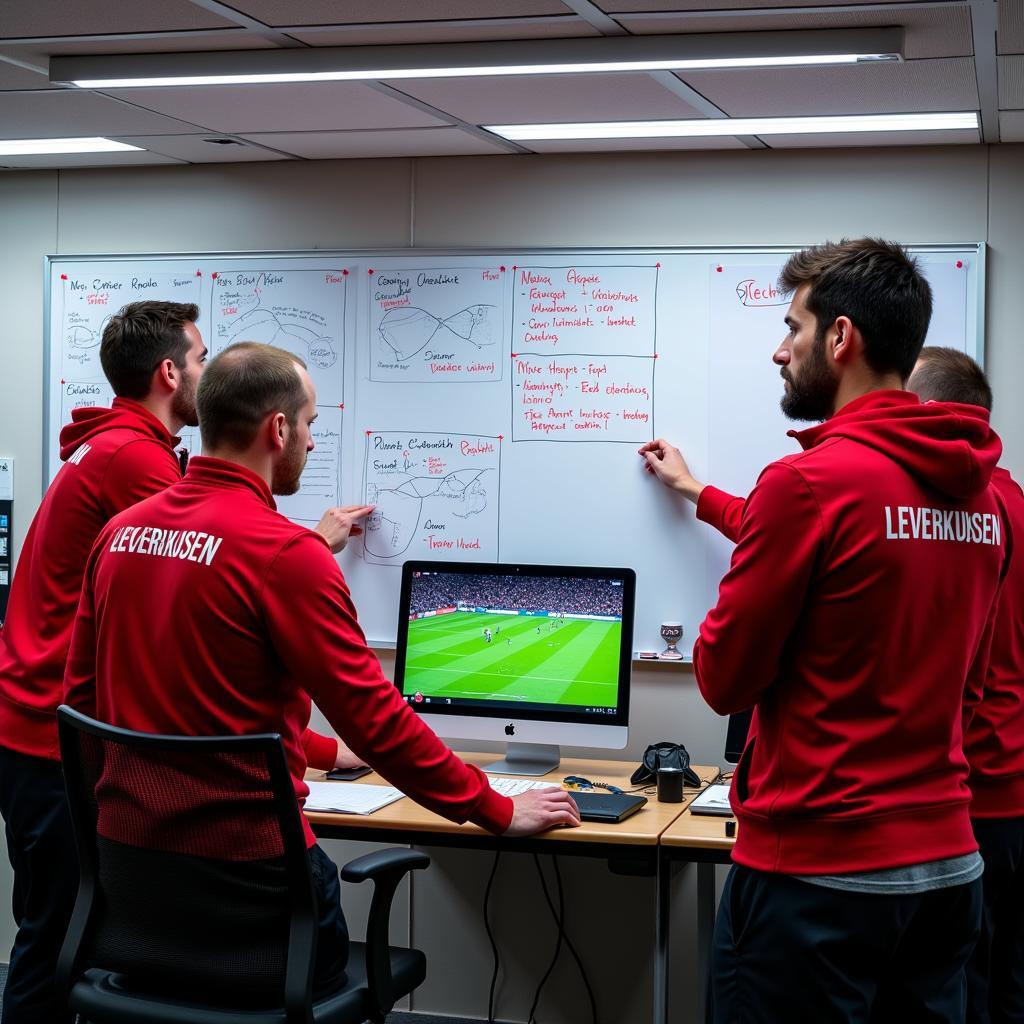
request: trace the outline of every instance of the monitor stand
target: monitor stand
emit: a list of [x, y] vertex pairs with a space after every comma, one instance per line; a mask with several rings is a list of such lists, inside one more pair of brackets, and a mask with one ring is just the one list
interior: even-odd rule
[[507, 775], [542, 776], [556, 769], [560, 762], [560, 746], [554, 745], [523, 743], [508, 743], [505, 759], [484, 766], [482, 770], [488, 773]]

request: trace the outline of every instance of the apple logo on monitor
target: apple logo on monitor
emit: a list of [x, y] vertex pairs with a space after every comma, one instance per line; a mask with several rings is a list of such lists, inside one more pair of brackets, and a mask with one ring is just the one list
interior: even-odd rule
[[504, 729], [505, 734], [509, 736], [513, 736], [515, 732], [515, 727], [514, 723], [509, 723]]

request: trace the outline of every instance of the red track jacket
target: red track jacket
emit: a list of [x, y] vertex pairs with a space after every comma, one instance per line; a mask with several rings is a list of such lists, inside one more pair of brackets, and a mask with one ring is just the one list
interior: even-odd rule
[[[201, 735], [281, 732], [299, 802], [309, 793], [302, 778], [308, 762], [301, 742], [313, 699], [353, 751], [414, 799], [452, 821], [470, 820], [498, 834], [512, 821], [512, 801], [492, 790], [484, 773], [458, 759], [405, 703], [367, 647], [340, 569], [321, 536], [278, 515], [267, 483], [243, 467], [220, 459], [192, 458], [184, 480], [114, 518], [100, 536], [89, 560], [65, 680], [66, 702], [101, 721], [140, 731]], [[308, 844], [316, 841], [306, 824]]]
[[767, 466], [745, 504], [711, 488], [702, 493], [697, 514], [729, 533], [739, 519], [736, 548], [716, 605], [703, 622], [694, 652], [696, 680], [709, 705], [723, 715], [757, 705], [756, 725], [735, 776], [732, 799], [741, 827], [733, 859], [755, 869], [795, 874], [844, 873], [908, 865], [975, 851], [968, 811], [967, 764], [962, 751], [962, 709], [976, 704], [985, 676], [999, 585], [1010, 550], [1009, 526], [1002, 500], [988, 484], [1002, 448], [983, 409], [921, 402], [908, 392], [878, 391], [859, 398], [821, 425], [793, 433], [805, 451]]
[[112, 408], [77, 408], [60, 435], [60, 456], [64, 463], [46, 493], [30, 527], [14, 577], [6, 620], [0, 635], [0, 745], [24, 754], [59, 760], [55, 711], [61, 699], [64, 671], [86, 560], [99, 532], [112, 516], [180, 479], [179, 465], [172, 446], [178, 442], [154, 416], [136, 402], [116, 397]]

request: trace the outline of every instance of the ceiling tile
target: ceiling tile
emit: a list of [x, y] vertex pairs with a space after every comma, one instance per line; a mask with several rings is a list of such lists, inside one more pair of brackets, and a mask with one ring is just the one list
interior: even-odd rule
[[214, 131], [235, 134], [270, 131], [345, 130], [434, 126], [444, 122], [409, 105], [387, 96], [364, 84], [341, 82], [310, 83], [111, 90], [110, 95], [120, 97], [145, 107]]
[[783, 116], [972, 110], [979, 106], [974, 63], [969, 57], [937, 60], [881, 63], [849, 67], [733, 70], [693, 72], [680, 77], [731, 116]]
[[973, 144], [980, 143], [979, 131], [973, 130], [962, 130], [901, 132], [882, 132], [781, 135], [765, 137], [764, 141], [773, 149], [798, 148], [810, 148], [827, 149], [857, 147]]
[[43, 37], [186, 30], [230, 27], [233, 23], [185, 0], [161, 0], [157, 3], [132, 0], [36, 0], [31, 3], [17, 3], [5, 0], [0, 21], [0, 38]]
[[0, 60], [0, 91], [21, 90], [40, 90], [62, 88], [50, 84], [47, 75], [25, 69]]
[[335, 26], [287, 28], [287, 35], [314, 46], [414, 44], [518, 39], [592, 37], [602, 34], [596, 28], [574, 15], [537, 18], [486, 19], [462, 22], [429, 22]]
[[1024, 53], [1024, 0], [1000, 0], [998, 7], [998, 22], [997, 49], [1000, 54], [1017, 54]]
[[173, 134], [194, 132], [194, 127], [143, 109], [86, 91], [73, 89], [7, 93], [0, 104], [0, 138], [83, 137], [101, 135], [106, 136], [132, 134]]
[[536, 153], [631, 152], [742, 149], [746, 148], [743, 142], [731, 137], [717, 137], [715, 138], [689, 138], [633, 140], [620, 139], [602, 140], [551, 140], [540, 142], [523, 143]]
[[290, 153], [311, 159], [471, 155], [507, 153], [507, 149], [498, 142], [493, 143], [457, 128], [446, 127], [429, 129], [374, 131], [285, 133], [264, 133], [247, 135], [251, 140]]
[[89, 35], [74, 39], [46, 40], [25, 43], [7, 42], [0, 47], [4, 53], [45, 67], [49, 56], [79, 56], [147, 52], [187, 52], [196, 51], [277, 48], [272, 41], [241, 28], [232, 28], [215, 31], [168, 33], [163, 35], [148, 35], [140, 37], [96, 36]]
[[633, 34], [777, 31], [900, 26], [905, 29], [904, 55], [909, 59], [967, 56], [973, 55], [969, 8], [965, 5], [940, 7], [895, 6], [885, 9], [828, 11], [808, 11], [731, 13], [727, 16], [701, 13], [689, 15], [654, 14], [618, 17], [618, 21]]
[[56, 169], [101, 167], [108, 168], [153, 165], [181, 165], [181, 161], [150, 152], [128, 153], [43, 155], [37, 156], [0, 156], [0, 168], [25, 169]]
[[1024, 54], [998, 57], [999, 105], [1000, 109], [1024, 109]]
[[558, 75], [519, 77], [402, 80], [389, 83], [395, 88], [470, 123], [480, 124], [671, 118], [701, 117], [699, 112], [647, 75], [621, 73], [600, 75]]
[[1000, 133], [1001, 142], [1024, 142], [1024, 111], [1000, 111], [999, 117]]
[[149, 152], [193, 163], [225, 163], [288, 160], [287, 156], [250, 144], [230, 145], [219, 145], [204, 141], [215, 136], [205, 133], [194, 135], [143, 136], [119, 136], [116, 140], [141, 147]]
[[291, 0], [232, 0], [232, 7], [273, 27], [303, 25], [427, 21], [468, 19], [490, 17], [553, 15], [571, 13], [570, 9], [558, 0], [389, 0], [385, 5], [378, 0], [304, 0], [300, 5]]

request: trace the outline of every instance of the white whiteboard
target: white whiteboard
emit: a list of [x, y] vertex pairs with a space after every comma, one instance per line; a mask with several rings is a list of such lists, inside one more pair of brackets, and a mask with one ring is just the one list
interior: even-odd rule
[[[683, 649], [689, 650], [728, 562], [730, 546], [693, 517], [693, 510], [645, 473], [635, 449], [659, 435], [680, 445], [697, 477], [745, 495], [766, 463], [795, 450], [779, 408], [780, 380], [770, 358], [783, 334], [784, 299], [773, 293], [778, 270], [795, 248], [453, 252], [409, 251], [48, 257], [47, 276], [44, 461], [47, 481], [56, 473], [58, 432], [76, 405], [110, 404], [111, 394], [97, 362], [103, 323], [125, 303], [146, 297], [198, 303], [200, 331], [213, 354], [236, 340], [258, 340], [290, 349], [305, 358], [318, 389], [315, 441], [299, 494], [279, 501], [282, 512], [311, 526], [329, 504], [376, 503], [365, 537], [352, 542], [340, 558], [369, 640], [384, 645], [395, 640], [400, 565], [409, 558], [632, 566], [638, 574], [635, 638], [638, 648], [660, 649], [659, 624], [672, 619], [684, 623]], [[983, 359], [984, 246], [915, 246], [937, 297], [929, 343], [951, 345]]]

